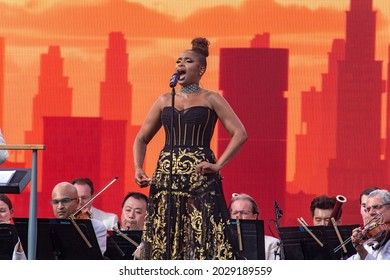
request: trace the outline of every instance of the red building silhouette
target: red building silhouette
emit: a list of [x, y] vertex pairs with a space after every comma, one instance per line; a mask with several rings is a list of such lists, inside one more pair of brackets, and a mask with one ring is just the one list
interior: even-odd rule
[[296, 172], [294, 178], [294, 185], [306, 193], [316, 190], [318, 194], [327, 193], [327, 168], [329, 159], [335, 157], [336, 108], [337, 90], [337, 61], [344, 59], [344, 40], [334, 40], [331, 51], [328, 55], [328, 72], [322, 75], [322, 90], [318, 91], [314, 88], [306, 92], [302, 92], [301, 104], [301, 132], [296, 138]]
[[53, 216], [53, 212], [51, 207], [48, 202], [50, 201], [52, 188], [58, 183], [64, 181], [70, 181], [78, 177], [89, 177], [94, 183], [96, 193], [101, 189], [112, 179], [116, 176], [120, 178], [93, 202], [94, 206], [109, 212], [119, 213], [120, 207], [121, 196], [116, 194], [121, 194], [124, 186], [124, 162], [125, 155], [123, 152], [126, 142], [125, 134], [126, 122], [118, 120], [103, 120], [102, 118], [82, 117], [44, 117], [44, 135], [43, 140], [47, 148], [42, 155], [43, 159], [43, 178], [42, 183], [44, 191], [39, 197], [42, 206], [47, 205], [46, 207], [40, 207], [40, 216]]
[[[46, 145], [46, 149], [39, 158], [38, 198], [39, 204], [38, 217], [49, 217], [53, 216], [52, 210], [49, 204], [52, 188], [61, 181], [69, 181], [77, 177], [91, 177], [97, 192], [116, 176], [120, 178], [111, 188], [115, 190], [109, 195], [104, 195], [93, 202], [95, 206], [109, 212], [119, 213], [123, 196], [129, 189], [130, 185], [129, 180], [133, 177], [132, 156], [131, 148], [134, 138], [140, 126], [131, 126], [131, 86], [127, 79], [128, 71], [128, 56], [126, 52], [126, 43], [122, 33], [115, 32], [109, 34], [109, 46], [106, 52], [106, 64], [105, 81], [101, 82], [100, 105], [100, 117], [90, 117], [76, 118], [71, 116], [72, 91], [68, 86], [68, 78], [63, 76], [63, 59], [60, 54], [60, 46], [50, 46], [48, 54], [41, 55], [41, 65], [38, 92], [33, 101], [33, 120], [32, 131], [26, 132], [26, 143], [42, 143]], [[26, 155], [26, 161], [31, 160], [31, 155]], [[111, 193], [109, 189], [104, 192]], [[23, 213], [27, 213], [27, 207]]]
[[[338, 61], [344, 59], [345, 42], [341, 39], [334, 39], [331, 52], [328, 55], [328, 71], [322, 75], [322, 88], [319, 92], [314, 88], [306, 92], [302, 92], [301, 103], [301, 124], [300, 133], [296, 137], [296, 171], [294, 175], [294, 180], [290, 184], [294, 186], [294, 189], [300, 189], [302, 194], [306, 194], [303, 202], [301, 197], [297, 197], [287, 200], [286, 210], [289, 216], [289, 224], [296, 224], [296, 217], [303, 217], [306, 221], [311, 220], [309, 208], [312, 199], [316, 196], [322, 194], [328, 194], [327, 175], [327, 169], [330, 159], [335, 157], [336, 149], [336, 119], [337, 93]], [[307, 205], [306, 209], [297, 208], [298, 201], [303, 205]]]
[[0, 128], [3, 128], [3, 117], [4, 99], [4, 86], [5, 66], [5, 45], [4, 38], [0, 37]]
[[[329, 162], [328, 176], [329, 194], [342, 194], [352, 200], [358, 198], [361, 191], [366, 187], [387, 184], [387, 161], [382, 159], [380, 134], [381, 128], [381, 119], [382, 69], [382, 61], [375, 61], [375, 24], [376, 14], [372, 9], [372, 0], [351, 0], [351, 9], [347, 12], [345, 60], [339, 61], [338, 68], [336, 146], [336, 157]], [[358, 212], [355, 217], [360, 220]]]
[[[229, 204], [231, 195], [235, 192], [239, 193], [243, 192], [253, 196], [259, 204], [262, 219], [266, 221], [274, 217], [273, 203], [275, 199], [283, 210], [285, 205], [286, 179], [286, 151], [287, 129], [287, 101], [284, 94], [288, 86], [288, 49], [260, 48], [223, 48], [220, 52], [220, 80], [219, 87], [230, 104], [245, 126], [249, 137], [247, 142], [235, 158], [222, 171], [224, 191]], [[223, 126], [219, 124], [218, 131], [218, 156], [224, 151], [230, 139]]]
[[[32, 120], [32, 131], [25, 131], [25, 143], [30, 144], [43, 144], [43, 116], [71, 116], [72, 106], [72, 90], [68, 85], [68, 77], [63, 75], [63, 58], [61, 57], [60, 46], [50, 46], [47, 54], [41, 54], [40, 65], [40, 75], [38, 79], [38, 90], [37, 95], [33, 97]], [[31, 166], [31, 152], [27, 151], [25, 154], [25, 161], [27, 167]], [[42, 173], [40, 168], [38, 168], [38, 191], [42, 191], [41, 184]], [[38, 157], [38, 166], [42, 167], [42, 157]]]
[[32, 130], [25, 133], [25, 142], [32, 144], [40, 144], [43, 140], [43, 116], [51, 116], [66, 117], [71, 116], [72, 106], [72, 90], [68, 85], [68, 77], [63, 76], [63, 63], [64, 61], [61, 55], [59, 46], [50, 46], [47, 54], [42, 54], [40, 62], [40, 74], [38, 82], [38, 93], [33, 99], [32, 126]]
[[[385, 156], [386, 160], [390, 160], [390, 115], [389, 113], [387, 113], [386, 133], [385, 150]], [[388, 48], [388, 54], [387, 73], [387, 112], [388, 112], [390, 111], [390, 45]], [[388, 164], [388, 169], [387, 174], [390, 174], [390, 167]], [[387, 187], [389, 184], [389, 180], [390, 178], [388, 178]]]
[[[139, 129], [139, 126], [133, 126], [131, 117], [132, 113], [132, 87], [128, 80], [128, 55], [126, 51], [126, 42], [124, 38], [124, 34], [119, 32], [113, 32], [109, 34], [109, 45], [106, 51], [106, 57], [105, 80], [101, 82], [100, 95], [100, 116], [105, 120], [120, 120], [126, 122], [126, 144], [122, 152], [125, 154], [125, 172], [123, 196], [129, 190], [131, 186], [135, 185], [134, 180], [134, 174], [132, 146], [136, 135]], [[115, 137], [115, 135], [110, 136]]]

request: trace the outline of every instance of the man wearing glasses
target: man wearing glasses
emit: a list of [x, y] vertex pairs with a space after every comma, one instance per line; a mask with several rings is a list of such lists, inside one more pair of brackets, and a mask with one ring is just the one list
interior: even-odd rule
[[[51, 204], [53, 208], [54, 215], [58, 218], [62, 219], [66, 219], [78, 209], [79, 201], [77, 190], [75, 186], [67, 182], [61, 182], [55, 186], [52, 192], [52, 197]], [[95, 219], [91, 219], [92, 225], [94, 229], [100, 249], [101, 249], [102, 255], [105, 253], [106, 249], [107, 231], [103, 223]]]
[[355, 260], [389, 260], [390, 258], [390, 192], [386, 190], [381, 189], [372, 191], [368, 196], [365, 211], [371, 221], [367, 226], [354, 229], [352, 233], [351, 240], [357, 252], [358, 253], [348, 258]]
[[[258, 206], [254, 199], [250, 196], [244, 193], [240, 194], [234, 193], [229, 207], [231, 219], [238, 219], [257, 220], [260, 214]], [[265, 249], [265, 258], [268, 260], [280, 260], [280, 241], [277, 239], [271, 236], [264, 235]]]

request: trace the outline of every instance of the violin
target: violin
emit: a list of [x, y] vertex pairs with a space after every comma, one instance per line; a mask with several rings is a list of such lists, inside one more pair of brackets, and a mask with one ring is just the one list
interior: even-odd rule
[[[379, 243], [384, 242], [390, 237], [389, 233], [390, 227], [390, 222], [380, 223], [379, 220], [382, 215], [381, 213], [378, 213], [367, 222], [366, 224], [359, 228], [359, 232], [355, 238], [354, 246], [358, 246], [358, 245], [369, 240], [371, 242], [377, 242]], [[345, 245], [352, 241], [352, 237], [351, 236], [333, 250], [335, 253], [341, 249]]]
[[375, 221], [365, 226], [367, 227], [364, 229], [358, 234], [357, 238], [359, 242], [360, 243], [367, 240], [373, 241], [380, 242], [385, 239], [388, 235], [390, 228], [390, 222], [384, 223], [379, 223]]
[[91, 244], [75, 221], [77, 219], [91, 219], [91, 212], [85, 207], [106, 189], [118, 179], [118, 177], [114, 177], [107, 185], [94, 196], [87, 202], [68, 217], [71, 221], [74, 226], [89, 248], [93, 248]]
[[91, 217], [92, 213], [87, 209], [83, 209], [79, 211], [74, 215], [74, 219], [91, 219]]
[[87, 208], [86, 210], [86, 206], [90, 203], [96, 198], [106, 189], [118, 179], [118, 176], [116, 176], [105, 186], [89, 200], [82, 206], [73, 213], [71, 214], [69, 218], [72, 219], [91, 219], [91, 213]]

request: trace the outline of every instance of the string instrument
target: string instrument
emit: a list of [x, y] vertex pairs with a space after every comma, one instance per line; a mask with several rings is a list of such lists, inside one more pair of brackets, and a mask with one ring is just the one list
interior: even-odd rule
[[[379, 222], [379, 218], [383, 215], [380, 213], [378, 213], [369, 220], [366, 224], [361, 227], [360, 228], [361, 231], [357, 239], [361, 242], [369, 240], [374, 242], [374, 241], [378, 242], [385, 241], [387, 236], [389, 238], [390, 222], [382, 223]], [[341, 249], [341, 248], [353, 240], [350, 236], [349, 238], [345, 240], [345, 241], [335, 248], [334, 249], [334, 253], [335, 253]]]
[[85, 207], [91, 202], [98, 196], [106, 189], [118, 179], [118, 176], [116, 176], [105, 186], [88, 201], [68, 217], [71, 221], [74, 226], [89, 248], [93, 248], [91, 244], [75, 221], [77, 219], [91, 219], [91, 212]]
[[91, 219], [91, 217], [92, 213], [87, 209], [82, 209], [84, 210], [81, 210], [74, 215], [74, 219]]
[[105, 186], [89, 200], [82, 206], [69, 216], [70, 219], [90, 219], [91, 217], [91, 212], [87, 209], [85, 209], [89, 203], [90, 203], [95, 199], [104, 191], [118, 179], [118, 176], [116, 176]]
[[388, 236], [390, 228], [390, 222], [384, 223], [372, 222], [365, 230], [365, 234], [358, 235], [359, 240], [362, 241], [370, 240], [373, 241], [380, 242], [386, 238]]

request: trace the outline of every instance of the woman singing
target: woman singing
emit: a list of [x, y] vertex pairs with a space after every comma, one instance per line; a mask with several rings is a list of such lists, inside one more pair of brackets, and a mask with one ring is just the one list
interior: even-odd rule
[[[192, 42], [192, 48], [181, 53], [176, 62], [176, 71], [179, 75], [178, 82], [181, 87], [175, 97], [175, 107], [172, 111], [172, 97], [170, 93], [162, 94], [154, 104], [148, 113], [134, 143], [135, 182], [140, 186], [144, 187], [150, 184], [150, 192], [145, 223], [145, 231], [142, 239], [145, 246], [143, 250], [143, 259], [233, 259], [238, 257], [231, 234], [230, 230], [227, 226], [229, 216], [221, 185], [220, 171], [237, 153], [248, 138], [244, 126], [226, 100], [217, 92], [200, 87], [199, 83], [207, 68], [207, 62], [209, 41], [204, 38], [194, 38]], [[151, 180], [144, 172], [143, 165], [147, 145], [159, 130], [163, 125], [165, 132], [165, 145], [160, 153], [156, 169]], [[229, 144], [218, 160], [210, 148], [210, 144], [216, 123], [218, 118], [231, 137]], [[172, 112], [174, 117], [172, 139], [171, 138], [171, 118]], [[171, 243], [169, 255], [167, 253], [167, 242]], [[171, 201], [171, 207], [168, 212], [167, 201]], [[171, 198], [167, 199], [170, 188]]]

